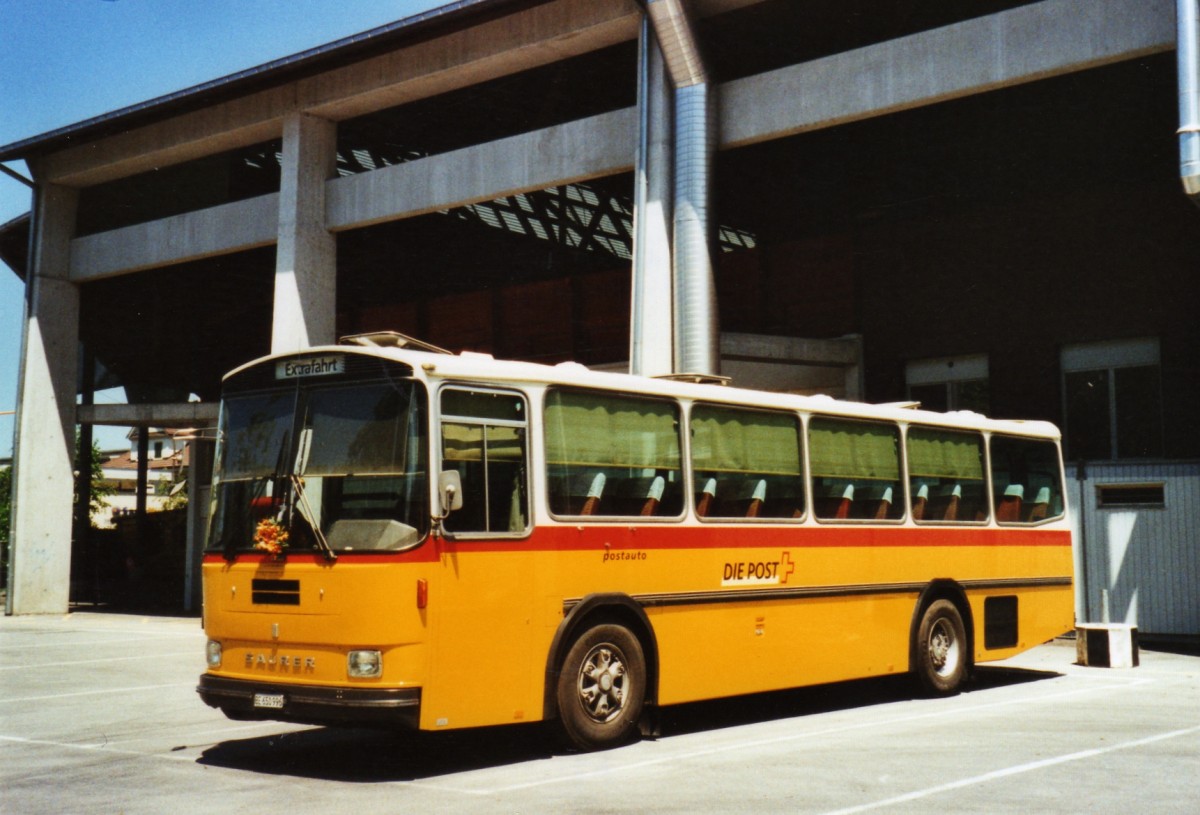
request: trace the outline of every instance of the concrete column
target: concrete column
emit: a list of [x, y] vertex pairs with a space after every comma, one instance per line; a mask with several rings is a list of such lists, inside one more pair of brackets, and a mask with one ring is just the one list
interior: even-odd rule
[[667, 375], [673, 372], [672, 260], [670, 239], [672, 216], [672, 159], [671, 138], [672, 116], [671, 94], [661, 50], [648, 22], [642, 26], [639, 101], [639, 153], [635, 170], [634, 255], [632, 284], [630, 373], [647, 376]]
[[68, 279], [70, 246], [78, 201], [77, 190], [46, 184], [36, 193], [31, 243], [31, 260], [26, 289], [26, 315], [22, 351], [20, 388], [14, 445], [14, 476], [7, 614], [64, 613], [68, 610], [73, 509], [75, 426], [75, 402], [78, 374], [79, 291]]
[[336, 175], [336, 123], [296, 112], [284, 120], [272, 342], [273, 354], [336, 342], [336, 240], [325, 224], [325, 182]]

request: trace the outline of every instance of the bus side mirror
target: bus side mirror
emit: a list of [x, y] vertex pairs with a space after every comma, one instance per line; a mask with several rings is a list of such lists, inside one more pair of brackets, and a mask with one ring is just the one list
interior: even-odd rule
[[443, 517], [448, 516], [450, 512], [461, 509], [463, 504], [460, 472], [456, 470], [443, 470], [439, 476], [439, 494], [441, 498], [441, 512]]

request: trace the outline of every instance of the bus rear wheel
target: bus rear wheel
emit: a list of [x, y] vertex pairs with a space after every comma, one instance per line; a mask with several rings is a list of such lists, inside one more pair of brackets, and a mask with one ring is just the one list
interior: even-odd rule
[[614, 624], [601, 624], [588, 629], [571, 646], [562, 664], [556, 691], [561, 725], [569, 744], [583, 750], [605, 749], [625, 743], [635, 733], [645, 700], [647, 671], [643, 649], [637, 637], [625, 627]]
[[949, 600], [939, 599], [929, 605], [922, 616], [915, 644], [915, 673], [921, 689], [928, 694], [942, 696], [957, 693], [967, 673], [968, 651], [964, 624], [957, 607]]

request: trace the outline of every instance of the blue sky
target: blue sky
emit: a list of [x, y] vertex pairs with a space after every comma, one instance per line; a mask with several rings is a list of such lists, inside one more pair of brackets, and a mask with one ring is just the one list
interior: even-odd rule
[[[443, 4], [447, 0], [0, 0], [0, 145], [6, 145], [376, 27]], [[15, 409], [22, 319], [23, 283], [0, 262], [0, 412]], [[0, 173], [0, 224], [29, 210], [29, 188]], [[12, 416], [0, 415], [0, 457], [10, 456], [13, 428]], [[107, 432], [99, 439], [103, 446], [120, 446], [125, 431]], [[23, 162], [5, 165], [28, 177]], [[122, 400], [116, 394], [105, 397], [110, 401]]]

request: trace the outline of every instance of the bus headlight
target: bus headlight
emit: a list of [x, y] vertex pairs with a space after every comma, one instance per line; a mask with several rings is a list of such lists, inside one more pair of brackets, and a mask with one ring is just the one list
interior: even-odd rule
[[379, 677], [382, 672], [382, 653], [377, 650], [353, 650], [348, 653], [347, 659], [349, 676], [356, 678], [368, 678]]
[[210, 668], [220, 668], [222, 661], [222, 647], [220, 642], [215, 640], [208, 640], [206, 647], [206, 655], [207, 663]]

